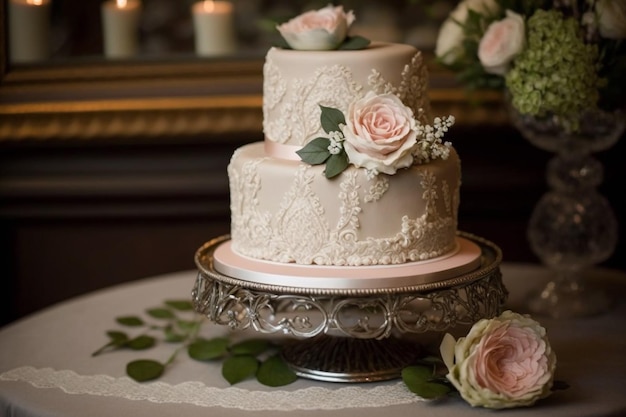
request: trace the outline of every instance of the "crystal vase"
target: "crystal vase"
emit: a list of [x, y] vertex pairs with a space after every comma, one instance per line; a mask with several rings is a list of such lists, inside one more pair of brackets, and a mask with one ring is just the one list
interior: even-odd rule
[[574, 131], [566, 131], [557, 117], [540, 119], [519, 113], [509, 105], [509, 112], [514, 125], [531, 144], [555, 154], [547, 165], [547, 181], [549, 188], [536, 205], [532, 213], [527, 231], [530, 248], [552, 272], [551, 280], [541, 291], [531, 294], [526, 305], [532, 313], [558, 318], [584, 317], [605, 312], [610, 308], [610, 300], [606, 293], [592, 284], [585, 276], [585, 272], [592, 266], [609, 258], [616, 247], [618, 235], [618, 226], [615, 215], [607, 199], [598, 192], [597, 188], [603, 180], [603, 165], [591, 154], [611, 148], [620, 139], [626, 124], [623, 112], [587, 112], [579, 117], [580, 127]]

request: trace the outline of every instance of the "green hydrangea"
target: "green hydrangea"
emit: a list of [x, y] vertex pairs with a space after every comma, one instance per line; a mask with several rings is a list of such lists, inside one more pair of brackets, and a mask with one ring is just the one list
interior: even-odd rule
[[585, 109], [597, 107], [599, 96], [598, 89], [603, 81], [598, 76], [598, 49], [596, 45], [587, 44], [583, 41], [577, 20], [565, 17], [560, 12], [553, 10], [538, 10], [527, 20], [527, 47], [516, 59], [513, 67], [506, 76], [506, 85], [511, 95], [513, 105], [520, 113], [540, 117], [556, 115], [566, 129], [577, 130], [579, 114]]

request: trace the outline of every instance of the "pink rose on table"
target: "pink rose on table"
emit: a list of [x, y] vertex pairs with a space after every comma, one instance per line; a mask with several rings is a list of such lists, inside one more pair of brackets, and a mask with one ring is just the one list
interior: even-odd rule
[[365, 97], [352, 103], [349, 107], [345, 125], [342, 129], [345, 139], [343, 145], [350, 162], [356, 166], [387, 174], [393, 174], [399, 169], [411, 166], [413, 162], [412, 152], [417, 142], [417, 126], [411, 109], [404, 105], [396, 95], [390, 94], [377, 95], [373, 92], [369, 92]]
[[530, 318], [510, 311], [506, 311], [496, 318], [479, 320], [471, 329], [467, 336], [456, 341], [448, 333], [444, 338], [440, 348], [442, 357], [448, 369], [447, 379], [456, 387], [460, 394], [470, 405], [497, 409], [531, 405], [550, 394], [556, 365], [556, 357], [546, 337], [546, 330]]
[[277, 29], [291, 48], [298, 50], [330, 50], [335, 49], [343, 42], [347, 35], [349, 28], [354, 21], [355, 17], [352, 11], [345, 13], [342, 6], [335, 6], [330, 5], [319, 10], [306, 12], [278, 26]]
[[510, 63], [524, 48], [525, 44], [525, 23], [522, 16], [507, 9], [505, 18], [489, 25], [479, 44], [478, 57], [486, 72], [499, 75], [503, 75], [508, 71]]

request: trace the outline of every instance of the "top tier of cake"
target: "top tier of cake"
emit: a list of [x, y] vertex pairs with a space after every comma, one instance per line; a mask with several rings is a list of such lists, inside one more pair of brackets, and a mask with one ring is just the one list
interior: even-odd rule
[[320, 106], [336, 108], [346, 114], [350, 103], [364, 96], [370, 91], [380, 94], [390, 92], [396, 94], [406, 106], [412, 109], [415, 117], [423, 123], [429, 123], [430, 109], [427, 95], [428, 73], [420, 52], [410, 45], [374, 42], [364, 50], [326, 51], [301, 51], [272, 48], [268, 51], [264, 68], [263, 109], [264, 120], [263, 124], [266, 141], [300, 148], [311, 140], [323, 133], [320, 123]]

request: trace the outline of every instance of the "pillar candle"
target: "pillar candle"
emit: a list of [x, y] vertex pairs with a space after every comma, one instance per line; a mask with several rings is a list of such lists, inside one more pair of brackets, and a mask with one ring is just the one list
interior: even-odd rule
[[137, 0], [108, 0], [101, 4], [101, 14], [103, 31], [104, 49], [105, 56], [112, 58], [122, 58], [131, 57], [137, 54], [138, 50], [138, 26], [141, 13], [141, 3]]
[[203, 0], [192, 5], [192, 11], [195, 35], [195, 49], [197, 54], [202, 56], [223, 55], [234, 52], [235, 48], [235, 44], [233, 24], [233, 7], [231, 3], [224, 1]]
[[50, 14], [51, 4], [50, 0], [8, 0], [9, 51], [10, 61], [13, 63], [25, 63], [45, 60], [50, 57]]

